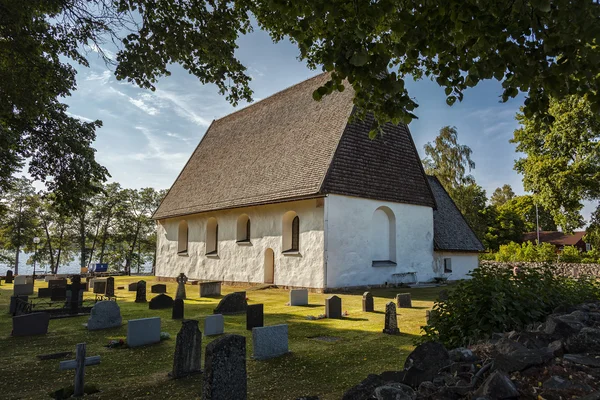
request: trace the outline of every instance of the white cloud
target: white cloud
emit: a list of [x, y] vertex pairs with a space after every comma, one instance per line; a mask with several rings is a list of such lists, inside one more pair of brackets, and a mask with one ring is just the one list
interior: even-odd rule
[[103, 53], [108, 59], [113, 60], [115, 59], [115, 54], [107, 49], [102, 47], [98, 47], [96, 44], [92, 43], [93, 44], [89, 45], [90, 49], [94, 52], [99, 53], [97, 54]]
[[172, 148], [173, 146], [152, 133], [150, 129], [142, 126], [136, 126], [135, 129], [141, 132], [147, 141], [145, 152], [132, 153], [131, 158], [137, 161], [154, 160], [158, 160], [164, 168], [172, 170], [179, 171], [187, 160], [189, 156], [189, 153], [178, 152], [174, 152]]
[[99, 83], [104, 84], [108, 83], [112, 75], [112, 71], [106, 70], [99, 74], [97, 73], [92, 71], [86, 76], [85, 80], [88, 81], [99, 81]]
[[69, 113], [71, 112], [66, 112], [67, 115], [73, 118], [76, 118], [85, 122], [93, 122], [94, 120], [77, 114]]
[[[120, 96], [124, 97], [132, 104], [151, 116], [153, 116], [159, 113], [158, 109], [147, 104], [141, 99], [135, 99], [120, 91], [110, 87], [110, 91]], [[143, 95], [139, 97], [143, 97]]]
[[196, 113], [191, 106], [192, 100], [191, 96], [180, 96], [174, 92], [158, 89], [152, 95], [161, 100], [168, 100], [174, 107], [174, 111], [181, 117], [185, 118], [199, 126], [206, 127], [210, 126], [210, 122]]

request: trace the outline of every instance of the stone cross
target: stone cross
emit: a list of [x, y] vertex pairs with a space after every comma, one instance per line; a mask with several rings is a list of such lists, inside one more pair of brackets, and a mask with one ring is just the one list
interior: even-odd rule
[[374, 312], [374, 302], [372, 294], [369, 292], [364, 292], [362, 300], [363, 312]]
[[393, 301], [386, 304], [385, 322], [385, 326], [382, 333], [391, 334], [398, 334], [400, 333], [397, 322], [396, 307]]
[[135, 302], [138, 303], [145, 303], [147, 302], [146, 295], [146, 283], [143, 279], [137, 283], [136, 290], [136, 297]]
[[185, 284], [186, 284], [188, 280], [187, 276], [183, 273], [180, 273], [176, 280], [178, 284], [176, 295], [175, 299], [186, 299], [186, 293]]
[[76, 360], [61, 361], [59, 367], [60, 370], [66, 370], [75, 369], [74, 390], [74, 396], [79, 397], [84, 395], [84, 382], [85, 366], [91, 366], [100, 364], [100, 356], [86, 357], [86, 343], [81, 343], [76, 345]]

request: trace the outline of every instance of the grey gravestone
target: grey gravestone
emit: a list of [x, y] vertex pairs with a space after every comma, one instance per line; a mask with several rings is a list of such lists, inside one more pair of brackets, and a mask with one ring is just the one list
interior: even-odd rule
[[259, 360], [269, 359], [283, 355], [289, 352], [288, 343], [288, 325], [285, 324], [271, 326], [254, 328], [252, 331], [253, 347], [253, 358]]
[[363, 312], [373, 312], [374, 310], [374, 302], [372, 294], [369, 292], [365, 292], [363, 295], [362, 302]]
[[12, 295], [10, 299], [9, 312], [9, 314], [14, 315], [16, 311], [17, 305], [17, 299], [22, 300], [20, 301], [28, 302], [28, 296], [24, 295], [16, 296]]
[[48, 288], [52, 289], [54, 288], [58, 288], [63, 287], [61, 288], [66, 288], [67, 284], [67, 280], [63, 278], [55, 278], [48, 281]]
[[136, 319], [128, 321], [127, 334], [127, 343], [128, 347], [137, 347], [160, 342], [160, 335], [161, 321], [159, 317], [152, 317], [150, 318]]
[[149, 303], [149, 309], [155, 310], [156, 309], [165, 309], [172, 308], [173, 306], [173, 298], [165, 294], [159, 294], [159, 295], [151, 299]]
[[221, 295], [221, 282], [219, 281], [215, 281], [211, 282], [201, 282], [199, 285], [199, 291], [200, 297], [204, 297], [219, 296]]
[[67, 295], [66, 294], [67, 290], [66, 287], [56, 287], [51, 289], [51, 301], [62, 301], [66, 300]]
[[175, 298], [180, 299], [178, 298], [185, 299], [186, 299], [186, 294], [185, 283], [187, 283], [188, 279], [185, 275], [184, 273], [180, 273], [176, 280], [178, 284], [178, 285]]
[[92, 309], [88, 320], [87, 327], [88, 330], [96, 330], [120, 327], [122, 323], [122, 319], [119, 305], [114, 301], [100, 301], [95, 304]]
[[[198, 320], [183, 320], [181, 329], [177, 334], [173, 365], [173, 369], [171, 376], [175, 379], [181, 378], [193, 374], [201, 372], [201, 356], [202, 334], [198, 328]], [[182, 301], [182, 299], [176, 299]]]
[[16, 285], [20, 285], [27, 284], [27, 276], [25, 275], [16, 275], [14, 279], [14, 284]]
[[49, 288], [39, 288], [38, 291], [38, 298], [47, 298], [51, 297], [51, 289]]
[[108, 277], [106, 281], [106, 286], [105, 295], [108, 297], [113, 297], [115, 296], [114, 291], [115, 290], [114, 283], [114, 277]]
[[33, 295], [34, 293], [34, 287], [33, 283], [19, 284], [15, 283], [13, 289], [13, 294], [14, 296], [27, 295]]
[[308, 290], [306, 289], [291, 289], [289, 293], [289, 300], [290, 306], [303, 306], [308, 305]]
[[412, 308], [411, 294], [409, 293], [401, 293], [396, 296], [396, 300], [398, 308]]
[[246, 351], [246, 340], [244, 336], [228, 334], [221, 338], [215, 340], [206, 346], [205, 366], [202, 389], [202, 400], [247, 400], [247, 394]]
[[156, 294], [166, 293], [167, 291], [166, 285], [164, 284], [155, 284], [151, 286], [151, 293], [158, 293]]
[[218, 305], [214, 310], [213, 314], [220, 314], [224, 315], [233, 314], [237, 314], [246, 312], [247, 307], [246, 292], [237, 292], [231, 293], [222, 298]]
[[204, 336], [211, 336], [223, 334], [224, 330], [224, 319], [223, 315], [219, 314], [210, 315], [205, 318], [204, 323]]
[[333, 318], [338, 319], [342, 318], [342, 302], [340, 297], [334, 295], [326, 299], [325, 305], [326, 309], [326, 318]]
[[172, 319], [183, 319], [184, 317], [184, 300], [182, 299], [175, 299], [173, 302], [172, 315]]
[[264, 304], [255, 304], [253, 305], [248, 305], [246, 315], [246, 329], [251, 330], [257, 327], [264, 327]]
[[137, 289], [137, 282], [133, 282], [128, 285], [128, 291], [136, 291]]
[[106, 286], [107, 282], [106, 280], [94, 280], [93, 283], [93, 293], [98, 294], [105, 294], [106, 290]]
[[8, 270], [6, 273], [5, 280], [6, 283], [12, 283], [14, 278], [12, 270]]
[[449, 293], [447, 289], [444, 289], [440, 291], [438, 297], [440, 301], [447, 301], [449, 297]]
[[147, 302], [146, 295], [146, 282], [142, 280], [136, 283], [136, 297], [135, 302], [138, 303], [143, 303]]
[[385, 321], [385, 326], [382, 333], [390, 334], [394, 335], [400, 333], [397, 322], [396, 306], [395, 306], [394, 302], [390, 302], [386, 304]]
[[41, 312], [39, 313], [34, 313], [15, 316], [12, 319], [13, 325], [12, 336], [26, 336], [47, 334], [48, 330], [50, 316], [49, 313]]

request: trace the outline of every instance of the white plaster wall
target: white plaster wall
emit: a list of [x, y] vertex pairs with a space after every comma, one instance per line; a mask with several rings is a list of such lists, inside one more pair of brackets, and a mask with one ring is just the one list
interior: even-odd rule
[[[192, 279], [260, 283], [264, 282], [265, 249], [272, 248], [274, 252], [274, 283], [278, 285], [323, 288], [324, 284], [323, 260], [324, 256], [324, 224], [322, 200], [311, 199], [307, 200], [203, 213], [179, 218], [166, 219], [158, 221], [158, 230], [156, 276], [167, 277], [175, 277], [182, 272]], [[299, 255], [282, 255], [282, 217], [288, 211], [295, 211], [300, 219]], [[206, 221], [211, 217], [216, 217], [218, 224], [218, 256], [205, 256]], [[247, 214], [251, 222], [251, 244], [237, 244], [237, 218], [242, 214]], [[189, 229], [188, 256], [177, 255], [177, 244], [178, 224], [183, 218], [187, 221]]]
[[[479, 262], [478, 253], [460, 252], [445, 252], [437, 251], [434, 253], [435, 265], [435, 270], [438, 275], [448, 277], [449, 280], [456, 280], [469, 279], [472, 278], [466, 274], [475, 269], [479, 266]], [[444, 273], [444, 258], [452, 258], [452, 274]]]
[[[329, 195], [325, 200], [326, 214], [326, 260], [327, 288], [352, 286], [375, 285], [398, 281], [391, 274], [409, 272], [416, 272], [419, 281], [425, 281], [434, 277], [433, 264], [433, 210], [429, 207], [381, 201], [337, 195]], [[381, 206], [386, 206], [393, 211], [396, 222], [396, 258], [397, 266], [372, 267], [372, 238], [370, 226], [374, 212]]]

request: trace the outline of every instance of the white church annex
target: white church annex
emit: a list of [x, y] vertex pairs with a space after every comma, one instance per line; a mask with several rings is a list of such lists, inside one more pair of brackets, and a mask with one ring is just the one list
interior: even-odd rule
[[156, 277], [173, 278], [183, 271], [190, 279], [257, 284], [270, 283], [285, 287], [304, 287], [319, 290], [403, 282], [422, 282], [438, 277], [461, 279], [478, 264], [477, 254], [483, 247], [438, 181], [425, 175], [408, 126], [386, 124], [383, 136], [371, 140], [368, 136], [370, 121], [348, 124], [353, 108], [351, 88], [325, 97], [319, 102], [313, 100], [312, 92], [328, 80], [327, 74], [321, 74], [213, 122], [154, 215], [158, 227]]

